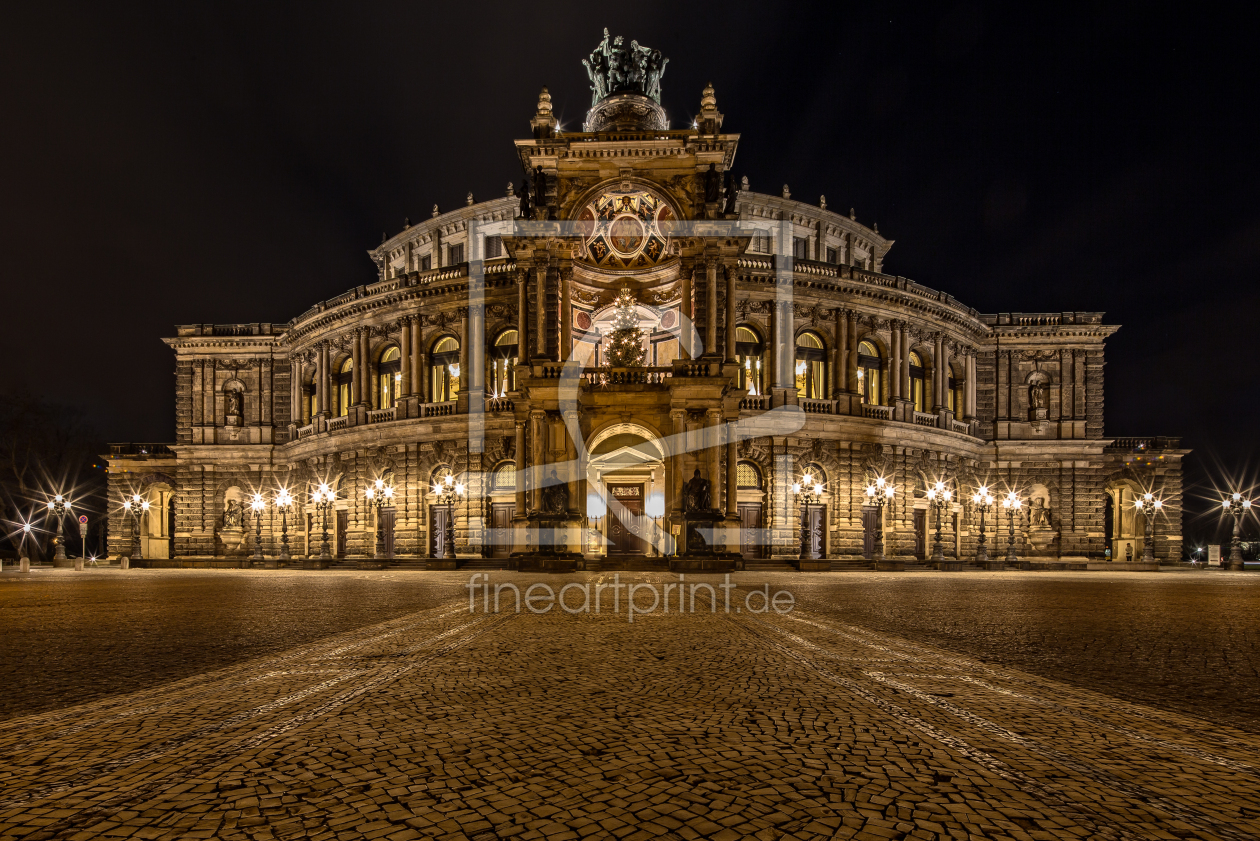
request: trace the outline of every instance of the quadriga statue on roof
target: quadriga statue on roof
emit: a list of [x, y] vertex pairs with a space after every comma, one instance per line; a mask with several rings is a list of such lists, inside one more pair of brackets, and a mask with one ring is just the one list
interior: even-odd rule
[[639, 45], [635, 40], [627, 47], [621, 35], [610, 40], [609, 30], [605, 27], [602, 40], [588, 57], [582, 60], [591, 82], [592, 106], [614, 93], [635, 93], [646, 96], [660, 104], [661, 88], [660, 81], [668, 61], [659, 51]]

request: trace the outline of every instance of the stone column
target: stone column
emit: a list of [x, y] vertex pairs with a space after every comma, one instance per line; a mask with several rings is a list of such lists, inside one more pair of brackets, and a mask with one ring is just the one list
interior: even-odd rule
[[350, 403], [355, 406], [361, 402], [361, 394], [360, 375], [362, 368], [362, 348], [359, 331], [355, 330], [352, 335], [351, 347], [352, 369]]
[[837, 307], [833, 312], [835, 318], [834, 329], [834, 339], [830, 356], [830, 372], [832, 399], [838, 398], [845, 390], [845, 370], [847, 359], [847, 322], [843, 315], [843, 309]]
[[794, 361], [794, 317], [792, 301], [790, 297], [786, 300], [777, 300], [774, 309], [774, 323], [772, 329], [775, 358], [773, 387], [778, 388], [788, 388], [794, 385], [793, 365]]
[[259, 421], [260, 426], [270, 426], [272, 422], [273, 390], [273, 363], [271, 359], [262, 359], [259, 366], [259, 390], [260, 394]]
[[694, 350], [691, 345], [691, 338], [694, 328], [692, 301], [693, 293], [693, 266], [683, 264], [681, 274], [680, 331], [680, 358], [694, 358]]
[[369, 410], [373, 407], [373, 385], [371, 377], [371, 357], [370, 328], [364, 327], [360, 338], [362, 347], [361, 354], [362, 365], [361, 378], [361, 400]]
[[429, 386], [428, 382], [429, 368], [425, 345], [423, 329], [423, 316], [418, 314], [413, 322], [413, 353], [415, 357], [415, 366], [413, 370], [413, 380], [416, 384], [416, 391], [419, 396], [419, 403], [429, 402]]
[[518, 355], [520, 363], [525, 364], [529, 358], [528, 349], [528, 318], [527, 285], [528, 275], [527, 270], [520, 270], [517, 276], [517, 309]]
[[714, 509], [719, 508], [720, 500], [720, 481], [722, 452], [721, 448], [722, 412], [717, 408], [709, 408], [706, 413], [708, 423], [705, 431], [706, 441], [705, 463], [713, 494], [712, 505]]
[[903, 322], [901, 332], [901, 345], [902, 347], [900, 376], [902, 381], [901, 392], [902, 396], [908, 399], [912, 397], [910, 392], [909, 373], [910, 345], [910, 333]]
[[536, 409], [530, 411], [531, 432], [530, 463], [535, 479], [530, 489], [532, 496], [528, 504], [531, 510], [541, 508], [540, 488], [541, 482], [546, 476], [546, 466], [547, 462], [546, 453], [548, 437], [545, 411]]
[[1072, 351], [1067, 349], [1060, 349], [1060, 420], [1071, 419], [1073, 402], [1073, 386], [1071, 374], [1072, 370]]
[[[949, 382], [951, 371], [951, 362], [950, 343], [942, 338], [941, 342], [942, 356], [942, 362], [940, 375], [941, 391], [942, 398], [941, 403], [942, 408], [948, 409], [949, 401]], [[956, 405], [955, 410], [960, 408]]]
[[902, 395], [901, 373], [902, 347], [902, 332], [903, 328], [899, 322], [892, 322], [891, 327], [891, 363], [889, 380], [890, 388], [890, 398], [889, 405], [894, 405], [893, 401], [899, 399]]
[[974, 348], [969, 350], [967, 356], [967, 403], [965, 419], [970, 421], [975, 418], [977, 406], [977, 362]]
[[563, 413], [566, 464], [563, 477], [568, 487], [570, 505], [576, 510], [585, 513], [586, 500], [585, 495], [580, 486], [584, 484], [577, 468], [578, 455], [577, 450], [577, 441], [573, 430], [578, 428], [579, 419], [577, 409], [571, 409]]
[[856, 312], [849, 311], [846, 318], [847, 324], [847, 357], [845, 365], [846, 391], [850, 393], [856, 392], [857, 388], [858, 353], [858, 329]]
[[318, 413], [327, 415], [328, 410], [328, 389], [329, 381], [328, 376], [329, 356], [327, 344], [321, 343], [318, 349], [316, 378], [317, 396], [317, 407]]
[[537, 302], [535, 326], [535, 357], [545, 358], [547, 353], [546, 340], [546, 284], [547, 266], [545, 262], [536, 268], [536, 290]]
[[668, 500], [671, 510], [677, 514], [681, 514], [683, 506], [682, 495], [683, 476], [686, 441], [685, 427], [686, 411], [682, 409], [673, 409], [670, 413], [672, 425], [672, 432], [669, 465], [670, 477], [668, 485], [672, 499]]
[[460, 369], [460, 392], [467, 395], [470, 390], [469, 386], [471, 382], [469, 360], [469, 332], [470, 321], [469, 316], [466, 311], [464, 317], [461, 322], [459, 331], [460, 341], [459, 359]]
[[736, 266], [728, 264], [725, 268], [726, 294], [725, 319], [726, 323], [725, 346], [725, 355], [727, 363], [735, 363], [737, 358], [736, 349], [737, 318], [736, 311]]
[[571, 321], [572, 315], [571, 292], [571, 286], [572, 268], [561, 268], [560, 273], [561, 295], [560, 330], [560, 338], [559, 345], [561, 362], [567, 361], [572, 356], [572, 334]]
[[404, 318], [401, 325], [400, 348], [400, 385], [398, 397], [402, 398], [410, 396], [412, 392], [412, 336], [410, 318]]
[[738, 461], [738, 444], [736, 439], [734, 422], [726, 425], [726, 436], [725, 449], [727, 476], [725, 486], [725, 509], [727, 518], [738, 518], [738, 483], [737, 479]]
[[942, 334], [938, 333], [935, 337], [934, 356], [934, 362], [933, 411], [939, 413], [945, 405], [944, 389], [942, 385], [942, 373], [945, 367], [944, 348], [944, 339]]
[[720, 352], [718, 348], [717, 337], [717, 323], [718, 319], [717, 306], [717, 272], [718, 264], [716, 258], [710, 258], [706, 264], [706, 305], [705, 356], [718, 356]]
[[301, 409], [301, 362], [295, 357], [290, 357], [290, 413], [291, 423], [297, 426], [303, 425]]
[[515, 482], [515, 503], [517, 516], [522, 516], [527, 512], [526, 489], [526, 472], [529, 466], [525, 447], [525, 420], [515, 420], [515, 459], [516, 463]]

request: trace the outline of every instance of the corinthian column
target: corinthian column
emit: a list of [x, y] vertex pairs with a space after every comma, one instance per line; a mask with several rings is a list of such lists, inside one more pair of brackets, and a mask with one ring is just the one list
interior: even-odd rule
[[736, 267], [732, 264], [728, 264], [725, 268], [726, 291], [725, 312], [726, 331], [725, 336], [725, 356], [728, 363], [736, 363], [736, 335], [737, 331], [736, 318]]
[[706, 307], [705, 356], [718, 356], [720, 353], [717, 342], [717, 323], [718, 319], [717, 306], [717, 272], [718, 264], [716, 258], [710, 258], [706, 264]]

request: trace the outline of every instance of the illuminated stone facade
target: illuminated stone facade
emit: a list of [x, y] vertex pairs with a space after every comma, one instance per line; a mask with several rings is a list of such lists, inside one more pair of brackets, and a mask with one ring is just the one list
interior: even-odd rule
[[[875, 510], [862, 491], [878, 475], [897, 486], [882, 516], [887, 558], [930, 563], [936, 521], [924, 492], [939, 480], [954, 493], [942, 519], [945, 557], [975, 559], [980, 517], [971, 499], [977, 485], [1018, 493], [1025, 504], [1013, 525], [1021, 561], [1080, 564], [1144, 554], [1144, 519], [1132, 511], [1132, 494], [1151, 490], [1169, 503], [1156, 528], [1155, 556], [1166, 563], [1180, 558], [1181, 450], [1176, 439], [1111, 439], [1104, 432], [1104, 345], [1115, 329], [1094, 312], [981, 314], [949, 295], [882, 270], [892, 242], [848, 213], [752, 190], [730, 178], [740, 135], [725, 133], [711, 88], [689, 128], [669, 129], [655, 100], [629, 91], [609, 94], [591, 108], [596, 131], [559, 133], [545, 90], [531, 122], [533, 137], [515, 142], [526, 183], [499, 199], [470, 204], [405, 229], [370, 251], [379, 279], [311, 307], [286, 324], [183, 325], [168, 342], [175, 354], [177, 430], [170, 448], [119, 445], [111, 458], [112, 493], [157, 493], [170, 508], [142, 523], [144, 556], [232, 560], [253, 553], [257, 525], [267, 558], [279, 553], [280, 522], [271, 506], [258, 524], [247, 509], [252, 493], [288, 488], [299, 501], [288, 520], [292, 564], [320, 551], [321, 518], [310, 503], [310, 489], [325, 482], [338, 492], [328, 524], [334, 558], [454, 565], [528, 564], [553, 535], [578, 567], [661, 565], [683, 529], [684, 484], [701, 472], [718, 516], [708, 538], [717, 550], [746, 560], [824, 570], [874, 561]], [[645, 344], [644, 367], [610, 369], [603, 360], [616, 297], [633, 295]], [[363, 491], [378, 478], [397, 490], [381, 521], [384, 552], [377, 552], [377, 516]], [[986, 519], [988, 553], [1005, 556], [1010, 525], [1000, 506]], [[130, 552], [130, 527], [119, 510], [111, 523], [111, 553]], [[448, 472], [467, 488], [449, 510], [433, 490]], [[807, 472], [822, 493], [794, 493]]]

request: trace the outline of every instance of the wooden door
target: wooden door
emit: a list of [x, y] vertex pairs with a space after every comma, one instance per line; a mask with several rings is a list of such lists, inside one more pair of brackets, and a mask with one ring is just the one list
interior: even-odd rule
[[383, 540], [385, 557], [390, 558], [394, 557], [396, 509], [392, 507], [380, 509], [380, 516], [382, 517], [381, 526], [383, 530]]
[[871, 506], [862, 508], [863, 536], [863, 555], [866, 560], [874, 560], [876, 532], [878, 525], [879, 508]]
[[620, 556], [643, 556], [646, 551], [646, 543], [641, 535], [643, 531], [643, 484], [625, 485], [609, 484], [610, 495], [625, 508], [625, 513], [620, 516], [612, 511], [613, 507], [610, 503], [607, 518], [608, 555]]
[[347, 555], [347, 536], [349, 520], [349, 511], [336, 511], [336, 558], [345, 558]]
[[803, 559], [815, 560], [822, 557], [824, 548], [823, 527], [825, 506], [816, 504], [808, 504], [801, 507], [800, 538], [800, 554]]
[[510, 556], [512, 548], [512, 522], [516, 511], [514, 503], [493, 503], [491, 513], [491, 547], [490, 558], [506, 558]]
[[429, 541], [430, 557], [437, 558], [443, 557], [445, 550], [448, 527], [448, 510], [446, 506], [431, 505], [430, 510], [430, 537]]
[[917, 559], [921, 561], [926, 560], [927, 544], [927, 509], [914, 509], [913, 513], [914, 545], [914, 553]]
[[764, 557], [764, 549], [761, 538], [762, 520], [762, 503], [738, 503], [738, 508], [741, 524], [740, 541], [741, 555], [746, 560], [758, 560]]

